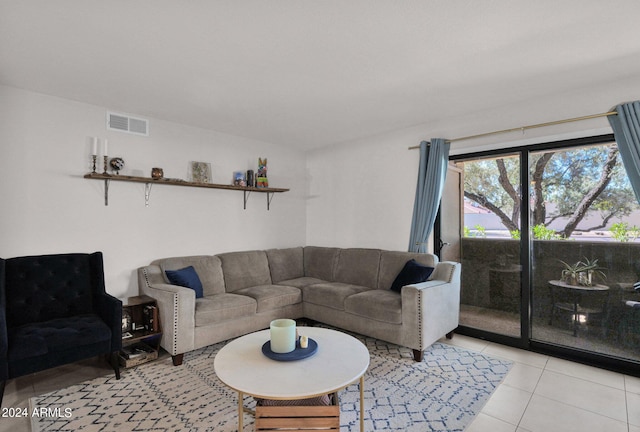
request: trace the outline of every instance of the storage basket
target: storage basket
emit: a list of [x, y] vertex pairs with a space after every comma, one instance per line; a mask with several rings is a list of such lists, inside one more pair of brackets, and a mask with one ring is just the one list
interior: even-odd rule
[[340, 406], [337, 392], [329, 395], [331, 404], [330, 405], [308, 406], [296, 406], [292, 405], [274, 406], [266, 406], [257, 404], [255, 412], [255, 431], [276, 431], [280, 430], [293, 431], [317, 430], [322, 431], [339, 431], [340, 427]]

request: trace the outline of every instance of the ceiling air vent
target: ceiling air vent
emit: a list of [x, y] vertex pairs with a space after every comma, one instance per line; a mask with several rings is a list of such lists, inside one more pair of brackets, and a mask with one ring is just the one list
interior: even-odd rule
[[111, 112], [107, 112], [107, 129], [130, 133], [138, 135], [149, 136], [148, 127], [148, 120], [139, 118], [135, 118], [124, 114], [120, 114]]

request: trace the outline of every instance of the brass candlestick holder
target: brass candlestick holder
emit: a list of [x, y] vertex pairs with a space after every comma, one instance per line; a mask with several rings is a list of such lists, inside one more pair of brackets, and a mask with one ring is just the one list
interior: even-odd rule
[[92, 173], [95, 174], [96, 172], [97, 155], [93, 154], [95, 155], [92, 155]]
[[104, 175], [108, 175], [107, 168], [108, 170], [108, 156], [106, 155], [103, 156], [104, 164], [104, 169], [103, 173]]

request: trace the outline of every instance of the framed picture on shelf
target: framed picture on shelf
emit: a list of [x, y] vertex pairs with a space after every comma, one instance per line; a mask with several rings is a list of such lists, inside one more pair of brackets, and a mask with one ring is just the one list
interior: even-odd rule
[[234, 179], [233, 184], [237, 186], [246, 186], [246, 181], [244, 176], [244, 172], [240, 171], [236, 171], [232, 174]]
[[211, 183], [211, 164], [206, 162], [200, 162], [192, 161], [190, 166], [191, 170], [191, 181], [195, 183]]

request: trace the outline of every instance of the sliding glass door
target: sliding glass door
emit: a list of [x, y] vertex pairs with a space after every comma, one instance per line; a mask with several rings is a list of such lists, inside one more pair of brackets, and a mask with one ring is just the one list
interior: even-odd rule
[[[455, 244], [462, 268], [460, 332], [518, 346], [559, 353], [618, 368], [637, 367], [640, 361], [640, 310], [635, 302], [640, 302], [640, 291], [633, 288], [640, 278], [640, 210], [630, 186], [613, 135], [551, 143], [509, 150], [452, 156], [450, 165], [460, 178], [460, 193], [451, 188], [443, 196], [439, 229], [436, 236], [436, 251], [442, 246], [442, 257], [450, 245]], [[458, 219], [450, 216], [458, 202]], [[456, 243], [451, 240], [459, 232]]]
[[[521, 197], [520, 188], [520, 155], [512, 154], [456, 160], [447, 174], [459, 171], [463, 187], [460, 223], [462, 236], [459, 240], [462, 268], [461, 311], [460, 321], [462, 325], [502, 335], [521, 338], [521, 280], [522, 272], [520, 252], [521, 247], [520, 228]], [[447, 193], [443, 201], [443, 208], [449, 207], [449, 201], [459, 201], [459, 197]], [[441, 217], [441, 233], [454, 220], [449, 216]], [[442, 243], [453, 243], [451, 236], [443, 236]]]

